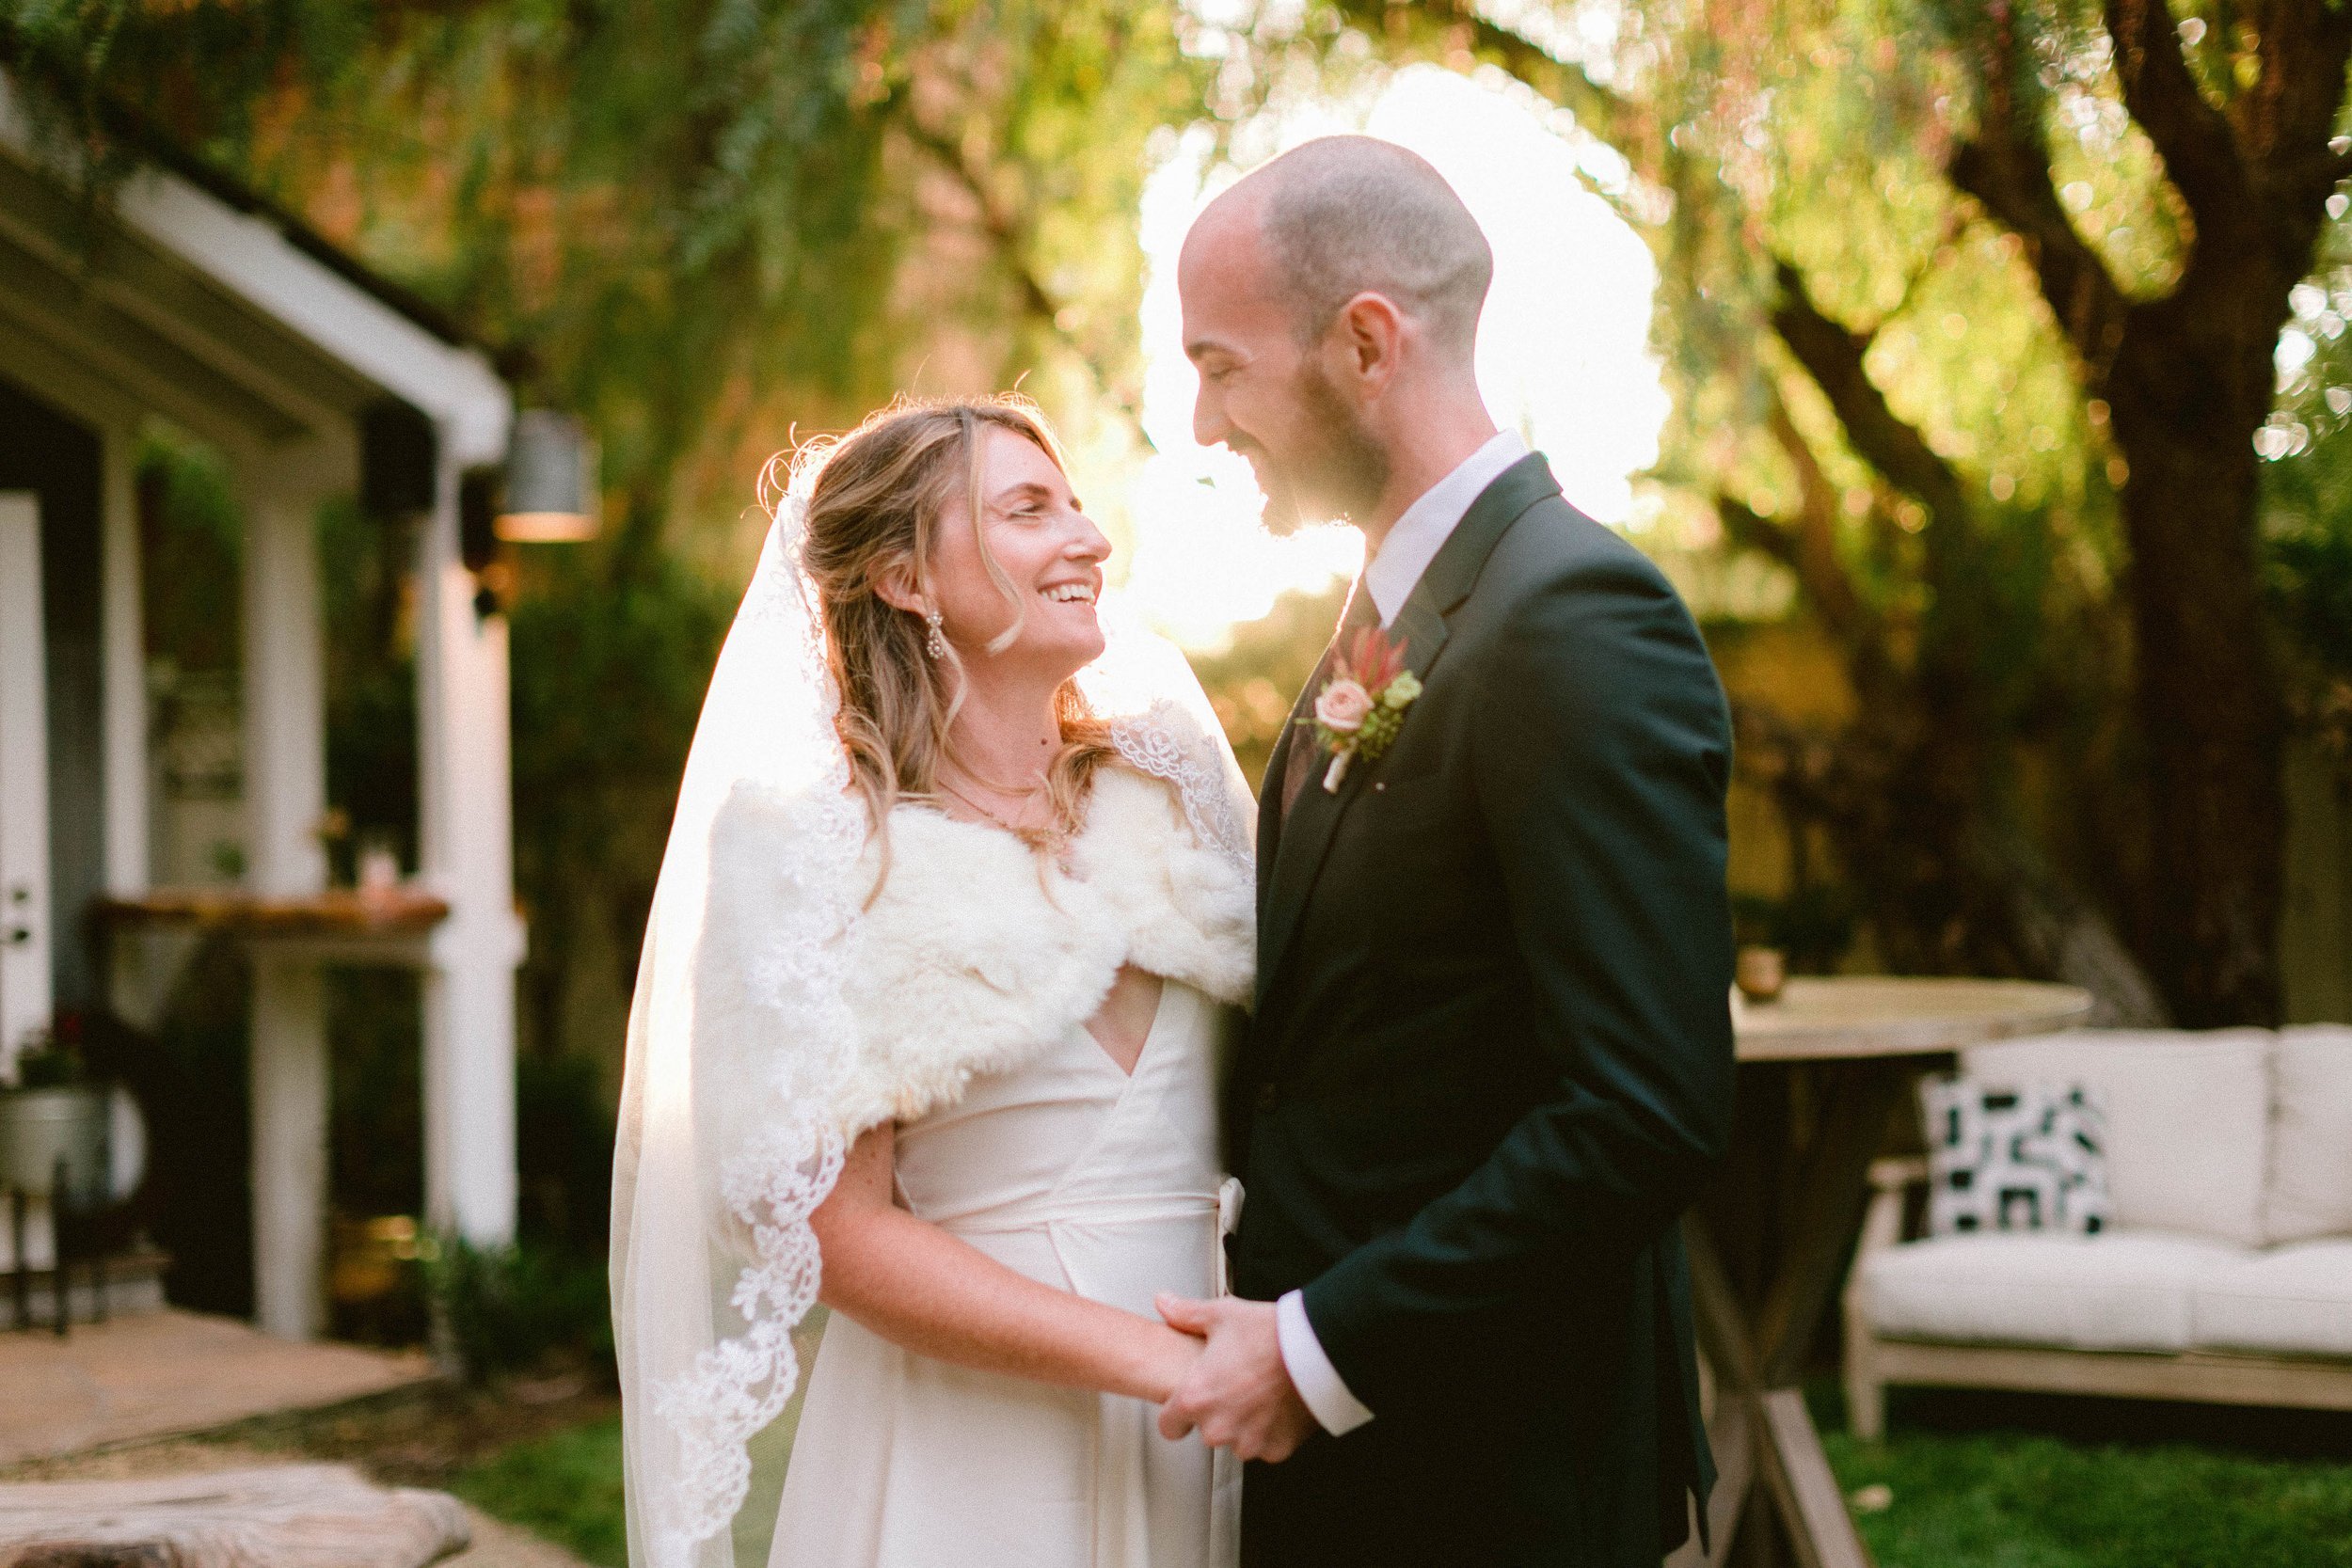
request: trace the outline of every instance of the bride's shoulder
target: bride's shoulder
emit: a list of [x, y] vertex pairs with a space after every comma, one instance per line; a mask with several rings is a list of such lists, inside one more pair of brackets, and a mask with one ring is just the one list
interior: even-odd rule
[[1122, 759], [1111, 759], [1098, 765], [1089, 783], [1085, 822], [1089, 832], [1101, 825], [1162, 832], [1181, 827], [1184, 823], [1180, 794], [1170, 781], [1137, 768]]

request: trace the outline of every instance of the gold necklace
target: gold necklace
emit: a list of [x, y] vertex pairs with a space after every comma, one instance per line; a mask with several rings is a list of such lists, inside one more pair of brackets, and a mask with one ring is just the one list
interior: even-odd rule
[[[1051, 827], [1040, 829], [1026, 828], [1009, 820], [988, 806], [957, 787], [943, 776], [936, 780], [939, 786], [1003, 830], [1026, 843], [1041, 843], [1049, 847], [1057, 844], [1061, 836], [1057, 828]], [[1043, 787], [1024, 792], [1024, 800], [1034, 798]]]

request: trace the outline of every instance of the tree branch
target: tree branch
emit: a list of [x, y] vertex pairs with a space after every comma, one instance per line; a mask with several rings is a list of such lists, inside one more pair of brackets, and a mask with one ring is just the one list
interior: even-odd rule
[[1797, 570], [1825, 626], [1847, 644], [1851, 658], [1875, 667], [1883, 661], [1884, 629], [1881, 619], [1867, 604], [1837, 552], [1837, 524], [1840, 501], [1810, 444], [1794, 422], [1783, 399], [1773, 390], [1767, 420], [1771, 433], [1798, 473], [1801, 503], [1792, 534], [1794, 553], [1789, 562]]
[[2012, 28], [2004, 21], [1983, 73], [1984, 103], [1978, 137], [1957, 147], [1947, 172], [1956, 186], [1980, 203], [1990, 215], [2026, 241], [2040, 289], [2084, 367], [2087, 388], [2095, 394], [2102, 388], [2121, 338], [2129, 304], [2098, 256], [2073, 228], [2054, 187], [2046, 149], [2038, 130], [2021, 124], [2012, 88], [2016, 44]]
[[975, 166], [960, 145], [922, 123], [911, 113], [898, 118], [908, 139], [958, 180], [973, 199], [983, 230], [1019, 293], [1024, 313], [1051, 333], [1087, 367], [1098, 391], [1135, 425], [1140, 429], [1139, 401], [1132, 391], [1111, 385], [1087, 348], [1062, 323], [1059, 307], [1027, 261], [1025, 223], [997, 197], [984, 172]]
[[1584, 130], [1629, 156], [1628, 138], [1638, 137], [1653, 118], [1638, 104], [1593, 80], [1581, 68], [1556, 57], [1525, 35], [1486, 17], [1472, 0], [1422, 0], [1409, 6], [1395, 0], [1339, 0], [1338, 12], [1359, 29], [1393, 43], [1417, 26], [1457, 36], [1474, 54], [1488, 59], [1547, 101], [1568, 112]]
[[1853, 333], [1822, 313], [1811, 301], [1801, 275], [1785, 261], [1774, 264], [1782, 296], [1771, 315], [1775, 331], [1828, 399], [1855, 451], [1893, 484], [1925, 504], [1934, 523], [1963, 531], [1970, 524], [1972, 509], [1959, 477], [1913, 427], [1894, 413], [1864, 369], [1864, 356], [1872, 339]]
[[1026, 262], [1022, 223], [1003, 203], [980, 170], [975, 168], [961, 147], [908, 114], [900, 120], [908, 138], [959, 181], [974, 200], [983, 231], [988, 235], [1022, 297], [1024, 311], [1057, 333], [1061, 333], [1057, 304]]
[[2344, 97], [2346, 62], [2352, 55], [2352, 7], [2275, 4], [2258, 16], [2260, 76], [2254, 88], [2231, 103], [2229, 119], [2250, 170], [2249, 178], [2269, 209], [2277, 270], [2297, 276], [2308, 267], [2328, 194], [2352, 173], [2352, 150], [2333, 151], [2329, 145]]
[[2176, 24], [2167, 0], [2105, 0], [2105, 23], [2114, 46], [2115, 67], [2126, 108], [2157, 147], [2169, 176], [2195, 217], [2201, 246], [2210, 235], [2223, 234], [2252, 220], [2253, 191], [2245, 159], [2225, 116], [2202, 97], [2183, 55]]

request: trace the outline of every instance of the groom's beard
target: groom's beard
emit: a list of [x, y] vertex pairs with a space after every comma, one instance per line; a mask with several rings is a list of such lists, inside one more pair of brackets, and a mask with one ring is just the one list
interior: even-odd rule
[[1385, 449], [1360, 424], [1318, 366], [1309, 363], [1300, 368], [1296, 391], [1308, 418], [1305, 449], [1283, 461], [1265, 451], [1266, 528], [1276, 535], [1287, 535], [1314, 523], [1360, 517], [1376, 504], [1387, 484], [1391, 464]]

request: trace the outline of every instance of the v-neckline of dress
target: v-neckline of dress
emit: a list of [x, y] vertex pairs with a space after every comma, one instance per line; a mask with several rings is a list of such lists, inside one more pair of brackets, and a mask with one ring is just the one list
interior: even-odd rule
[[1109, 1069], [1130, 1084], [1135, 1080], [1151, 1053], [1167, 1009], [1169, 988], [1175, 983], [1165, 976], [1153, 976], [1160, 982], [1152, 1014], [1132, 1067], [1122, 1068], [1110, 1051], [1083, 1021], [1077, 1025], [1091, 1048]]

